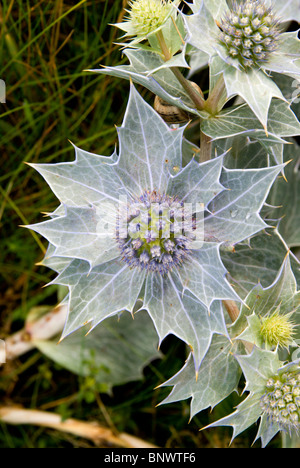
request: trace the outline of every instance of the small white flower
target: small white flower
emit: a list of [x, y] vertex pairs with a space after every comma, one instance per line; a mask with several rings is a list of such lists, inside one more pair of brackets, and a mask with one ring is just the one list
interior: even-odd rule
[[251, 27], [246, 27], [244, 30], [246, 36], [250, 36], [252, 33], [253, 32]]
[[261, 20], [258, 18], [254, 18], [252, 21], [252, 26], [256, 28], [261, 24]]
[[240, 23], [243, 25], [247, 25], [249, 23], [249, 19], [246, 15], [244, 18], [243, 16], [240, 20]]
[[153, 245], [155, 246], [151, 247], [151, 253], [152, 257], [160, 257], [161, 253], [161, 250], [159, 246], [157, 245]]

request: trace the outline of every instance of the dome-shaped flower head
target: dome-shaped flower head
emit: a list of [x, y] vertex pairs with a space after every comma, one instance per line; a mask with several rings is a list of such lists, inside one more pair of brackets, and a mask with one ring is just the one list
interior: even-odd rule
[[278, 424], [281, 430], [286, 430], [291, 433], [295, 431], [299, 433], [300, 427], [300, 367], [297, 367], [295, 370], [283, 372], [270, 378], [266, 383], [266, 389], [260, 401], [260, 406], [271, 422]]
[[285, 21], [284, 12], [277, 13], [277, 2], [268, 0], [249, 0], [241, 2], [233, 1], [229, 7], [226, 0], [218, 2], [208, 0], [195, 1], [191, 6], [194, 14], [185, 16], [185, 21], [188, 33], [186, 41], [196, 48], [207, 53], [210, 58], [210, 65], [213, 69], [212, 74], [217, 73], [223, 75], [228, 98], [239, 94], [248, 104], [266, 128], [269, 107], [272, 97], [284, 99], [283, 95], [270, 76], [270, 71], [300, 78], [300, 43], [297, 32], [283, 32], [280, 23]]
[[234, 2], [232, 9], [221, 19], [219, 27], [222, 31], [219, 38], [220, 42], [226, 49], [229, 57], [238, 61], [240, 65], [244, 70], [252, 67], [259, 67], [268, 61], [272, 54], [277, 48], [279, 36], [279, 21], [273, 13], [272, 8], [268, 7], [260, 1], [249, 0], [240, 4]]
[[178, 2], [171, 0], [131, 0], [129, 3], [129, 10], [126, 10], [128, 15], [123, 22], [114, 24], [117, 27], [126, 32], [125, 37], [135, 37], [131, 44], [135, 44], [158, 32], [166, 23], [171, 16], [176, 11], [175, 6]]
[[171, 129], [140, 96], [132, 85], [129, 101], [123, 125], [118, 129], [121, 154], [108, 157], [95, 155], [76, 148], [76, 161], [69, 163], [32, 165], [41, 173], [61, 202], [61, 206], [51, 215], [51, 219], [31, 227], [49, 240], [50, 244], [44, 263], [60, 273], [54, 282], [69, 286], [69, 313], [63, 334], [65, 336], [88, 322], [94, 327], [106, 318], [126, 310], [132, 313], [139, 298], [142, 302], [142, 307], [149, 312], [161, 340], [171, 333], [185, 341], [192, 349], [197, 369], [209, 346], [214, 333], [227, 335], [221, 299], [240, 299], [225, 278], [226, 270], [222, 263], [219, 250], [223, 244], [234, 245], [267, 226], [258, 214], [272, 183], [283, 166], [248, 170], [228, 170], [223, 168], [223, 155], [201, 165], [192, 158], [188, 165], [182, 167], [183, 128]]
[[263, 446], [266, 446], [278, 431], [286, 431], [291, 435], [295, 433], [299, 433], [300, 427], [300, 371], [299, 362], [292, 362], [283, 366], [276, 352], [268, 351], [254, 347], [252, 354], [245, 356], [235, 356], [241, 366], [246, 379], [246, 385], [245, 389], [250, 392], [246, 399], [238, 405], [236, 411], [230, 415], [210, 425], [212, 427], [226, 425], [233, 427], [233, 438], [253, 424], [260, 418], [260, 423], [258, 432], [256, 438], [261, 438]]

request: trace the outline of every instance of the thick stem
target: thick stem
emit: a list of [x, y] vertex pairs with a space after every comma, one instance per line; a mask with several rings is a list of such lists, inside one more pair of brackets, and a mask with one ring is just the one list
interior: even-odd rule
[[[225, 84], [223, 76], [221, 75], [216, 84], [205, 103], [205, 110], [214, 116], [219, 113], [222, 108], [224, 104], [223, 96], [225, 88]], [[200, 162], [204, 162], [210, 160], [212, 155], [211, 156], [212, 148], [212, 142], [210, 137], [206, 135], [201, 131], [200, 136]]]
[[225, 83], [223, 76], [224, 75], [221, 75], [218, 80], [216, 84], [205, 103], [205, 110], [210, 113], [210, 114], [215, 115], [220, 112], [224, 104], [222, 97], [226, 88]]
[[[236, 301], [230, 300], [224, 300], [222, 301], [225, 307], [232, 322], [235, 322], [238, 317], [240, 312], [239, 308], [235, 302]], [[241, 340], [245, 348], [248, 353], [251, 353], [253, 348], [253, 344], [243, 340]]]
[[239, 309], [235, 301], [231, 300], [223, 300], [223, 303], [225, 307], [232, 322], [235, 322], [239, 315]]
[[207, 161], [211, 159], [212, 146], [212, 142], [210, 137], [205, 134], [200, 130], [200, 163]]
[[[170, 69], [174, 74], [191, 99], [195, 105], [198, 110], [203, 110], [205, 105], [205, 100], [196, 90], [186, 78], [185, 78], [177, 67], [170, 67]], [[172, 56], [166, 44], [162, 31], [158, 31], [156, 35], [160, 45], [163, 54], [166, 61], [171, 60]]]

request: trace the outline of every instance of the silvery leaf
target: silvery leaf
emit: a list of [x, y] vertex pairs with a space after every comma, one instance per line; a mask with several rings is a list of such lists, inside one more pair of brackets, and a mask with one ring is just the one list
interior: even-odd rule
[[232, 344], [224, 337], [218, 335], [213, 337], [211, 345], [200, 367], [196, 378], [192, 355], [190, 355], [182, 369], [170, 379], [162, 384], [161, 387], [173, 386], [173, 388], [170, 394], [165, 398], [161, 404], [165, 404], [187, 399], [191, 397], [191, 418], [201, 411], [209, 407], [213, 408], [231, 393], [236, 390], [240, 375], [240, 369], [238, 364], [232, 353]]
[[222, 185], [228, 189], [218, 194], [208, 207], [210, 213], [205, 219], [205, 234], [213, 237], [222, 242], [233, 244], [240, 242], [266, 227], [268, 225], [259, 217], [259, 212], [266, 198], [268, 192], [275, 178], [282, 168], [282, 166], [270, 167], [272, 168], [241, 170], [230, 170], [224, 169], [221, 179]]
[[125, 310], [132, 312], [135, 305], [140, 295], [141, 290], [145, 277], [145, 273], [139, 271], [138, 269], [132, 270], [125, 264], [119, 260], [113, 260], [96, 267], [92, 270], [87, 262], [80, 260], [74, 260], [56, 279], [53, 283], [67, 285], [70, 291], [69, 308], [69, 312], [63, 333], [62, 338], [81, 327], [89, 323], [91, 329], [105, 319]]
[[279, 137], [288, 137], [300, 134], [300, 123], [290, 108], [288, 103], [277, 99], [273, 99], [270, 106], [268, 118], [268, 132], [267, 134], [259, 121], [250, 109], [245, 104], [225, 110], [215, 117], [205, 120], [202, 125], [202, 131], [214, 139], [218, 139], [231, 137], [243, 134], [257, 140], [262, 140], [270, 144], [283, 143], [284, 141]]
[[226, 326], [224, 320], [221, 303], [216, 301], [212, 305], [209, 314], [206, 306], [187, 290], [185, 291], [175, 274], [169, 273], [168, 278], [162, 278], [154, 273], [147, 276], [145, 290], [144, 307], [149, 313], [153, 321], [161, 342], [168, 334], [173, 334], [187, 343], [193, 353], [195, 369], [198, 369], [210, 345], [214, 333], [227, 335]]
[[[192, 101], [171, 70], [165, 67], [165, 62], [160, 55], [154, 52], [140, 49], [127, 49], [123, 52], [128, 58], [131, 65], [121, 65], [114, 67], [106, 67], [102, 69], [89, 70], [95, 73], [105, 74], [130, 80], [147, 88], [153, 93], [173, 105], [183, 109], [188, 112], [198, 114]], [[152, 70], [156, 71], [153, 76], [149, 75]]]

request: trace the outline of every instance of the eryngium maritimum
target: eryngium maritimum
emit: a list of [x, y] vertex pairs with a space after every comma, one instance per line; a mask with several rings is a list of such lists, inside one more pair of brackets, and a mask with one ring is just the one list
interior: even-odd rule
[[297, 361], [290, 362], [282, 367], [282, 361], [280, 361], [276, 351], [265, 350], [258, 347], [254, 346], [251, 354], [235, 356], [242, 369], [244, 374], [246, 383], [245, 390], [249, 392], [248, 396], [238, 405], [233, 413], [209, 425], [209, 427], [224, 426], [232, 426], [234, 438], [257, 421], [260, 420], [256, 440], [260, 437], [264, 448], [268, 444], [273, 437], [281, 430], [287, 431], [292, 435], [295, 431], [299, 433], [300, 425], [300, 367]]
[[282, 430], [286, 430], [290, 432], [295, 431], [299, 432], [300, 428], [300, 370], [292, 372], [287, 372], [281, 375], [269, 379], [266, 385], [266, 390], [261, 399], [261, 407], [265, 414], [269, 417], [270, 421], [277, 423]]
[[234, 59], [238, 60], [243, 69], [248, 69], [252, 67], [259, 67], [261, 64], [266, 63], [271, 53], [276, 51], [279, 34], [278, 21], [272, 12], [272, 9], [268, 7], [260, 0], [251, 0], [241, 4], [234, 3], [232, 9], [220, 22], [220, 27], [222, 31], [220, 34], [220, 41], [226, 48], [229, 56]]
[[295, 331], [295, 324], [291, 320], [291, 314], [281, 314], [278, 310], [271, 314], [266, 316], [261, 319], [261, 327], [260, 332], [266, 344], [271, 347], [276, 347], [276, 346], [289, 348], [287, 347], [292, 344]]
[[[132, 200], [126, 211], [126, 220], [124, 220], [121, 212], [116, 232], [119, 246], [121, 250], [123, 259], [130, 267], [137, 267], [162, 274], [166, 273], [175, 267], [181, 265], [183, 260], [187, 258], [189, 252], [188, 248], [190, 241], [194, 238], [193, 233], [192, 219], [187, 219], [187, 210], [177, 197], [173, 197], [154, 191], [145, 191], [143, 195], [136, 200]], [[122, 230], [120, 225], [124, 225], [126, 221], [127, 228], [125, 237], [119, 235]], [[202, 229], [199, 225], [197, 229]]]
[[124, 22], [115, 24], [118, 27], [126, 32], [126, 36], [135, 36], [138, 38], [145, 38], [151, 34], [157, 32], [165, 23], [174, 11], [175, 11], [172, 4], [174, 2], [170, 0], [133, 0], [129, 2], [130, 9], [125, 11], [129, 12]]
[[[119, 154], [114, 153], [111, 157], [99, 156], [76, 148], [76, 160], [68, 163], [32, 165], [41, 173], [61, 202], [61, 206], [51, 215], [51, 219], [30, 227], [48, 239], [50, 244], [44, 263], [59, 273], [54, 283], [69, 286], [69, 312], [63, 337], [87, 323], [93, 328], [103, 320], [125, 310], [133, 313], [139, 298], [151, 317], [161, 340], [171, 333], [185, 341], [193, 351], [196, 367], [198, 368], [209, 347], [214, 334], [227, 334], [221, 299], [241, 300], [225, 277], [226, 271], [220, 256], [220, 246], [225, 243], [236, 244], [267, 226], [258, 214], [270, 187], [283, 166], [246, 170], [231, 170], [223, 168], [224, 154], [200, 165], [190, 154], [190, 162], [183, 167], [182, 154], [184, 127], [171, 129], [141, 97], [132, 84], [130, 96], [123, 124], [118, 130], [119, 140]], [[198, 239], [198, 223], [202, 223], [204, 217], [204, 239]], [[183, 232], [179, 221], [187, 222]], [[125, 218], [126, 224], [124, 232], [121, 218]]]
[[[228, 99], [238, 94], [248, 105], [267, 130], [269, 109], [273, 98], [285, 99], [280, 89], [272, 79], [272, 72], [296, 77], [300, 77], [300, 42], [297, 31], [289, 32], [284, 32], [284, 25], [279, 32], [279, 22], [284, 22], [284, 16], [281, 15], [274, 19], [273, 13], [265, 5], [269, 5], [270, 0], [262, 1], [241, 1], [232, 8], [229, 7], [229, 1], [215, 2], [208, 0], [204, 0], [190, 4], [194, 14], [184, 15], [185, 24], [187, 31], [186, 42], [197, 49], [206, 53], [210, 58], [211, 65], [224, 79]], [[274, 11], [281, 2], [275, 1], [273, 5]], [[216, 7], [220, 2], [220, 8]]]

